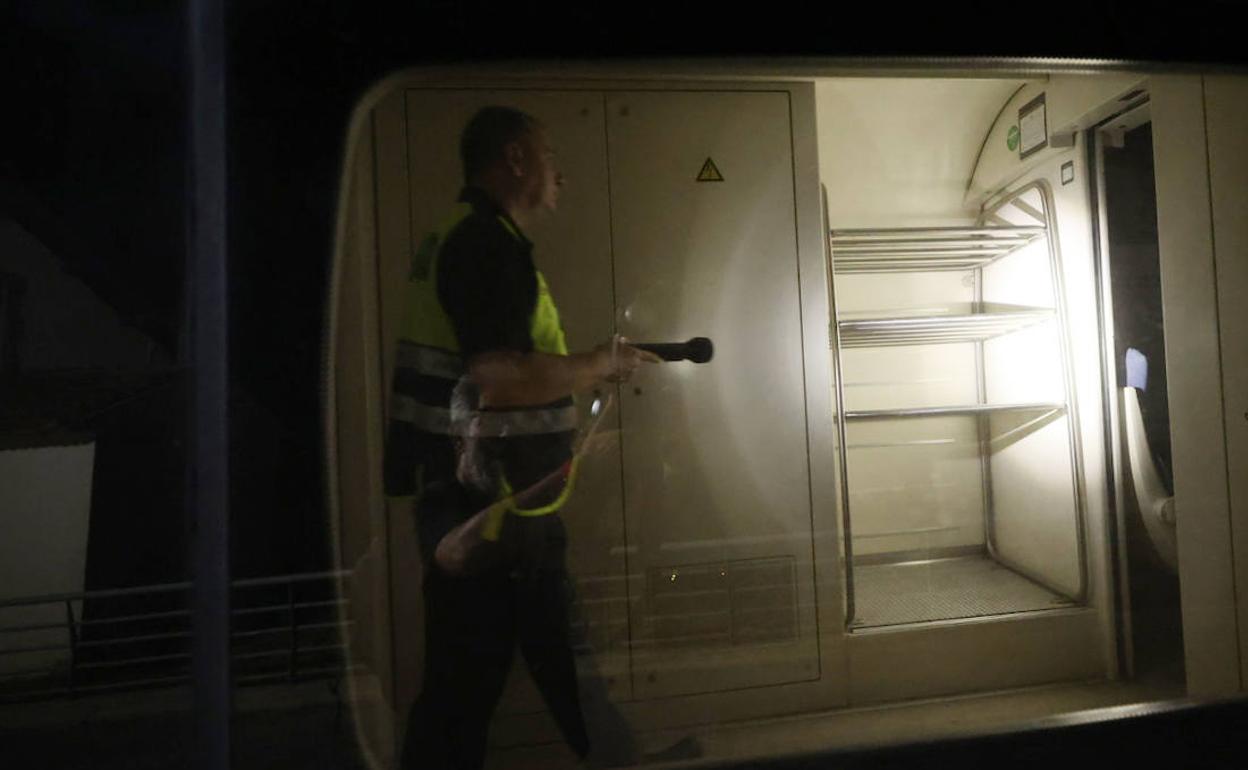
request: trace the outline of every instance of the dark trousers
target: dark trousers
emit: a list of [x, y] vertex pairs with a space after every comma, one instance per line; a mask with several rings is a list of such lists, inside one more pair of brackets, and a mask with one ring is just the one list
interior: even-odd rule
[[452, 578], [434, 567], [427, 572], [424, 585], [426, 646], [423, 689], [410, 713], [401, 766], [405, 768], [474, 770], [483, 766], [489, 722], [506, 681], [517, 645], [550, 711], [569, 746], [580, 758], [587, 755], [589, 744], [580, 705], [573, 652], [570, 645], [568, 575], [564, 569], [539, 569], [516, 575], [503, 571], [467, 578]]

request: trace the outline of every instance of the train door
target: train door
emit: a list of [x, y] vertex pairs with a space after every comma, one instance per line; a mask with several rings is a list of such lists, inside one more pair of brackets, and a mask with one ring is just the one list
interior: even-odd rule
[[1183, 681], [1183, 646], [1167, 382], [1151, 122], [1148, 103], [1144, 101], [1088, 133], [1095, 178], [1094, 208], [1102, 297], [1106, 399], [1107, 452], [1113, 461], [1112, 491], [1118, 535], [1120, 654], [1123, 673], [1131, 677], [1179, 682]]

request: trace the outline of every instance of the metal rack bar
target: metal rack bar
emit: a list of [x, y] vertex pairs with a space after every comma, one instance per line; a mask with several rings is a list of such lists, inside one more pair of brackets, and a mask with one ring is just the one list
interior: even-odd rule
[[838, 323], [841, 345], [849, 348], [896, 345], [976, 342], [1019, 330], [1053, 318], [1054, 310], [1037, 308], [1018, 311], [998, 311], [951, 316], [933, 316], [913, 318], [885, 318], [842, 321]]
[[902, 251], [906, 250], [933, 251], [969, 250], [978, 253], [989, 251], [999, 251], [1012, 246], [1024, 245], [1033, 241], [1036, 236], [1014, 236], [1006, 238], [942, 238], [938, 240], [919, 238], [901, 238], [883, 239], [860, 237], [848, 237], [835, 240], [835, 244], [841, 253]]
[[892, 273], [905, 272], [959, 271], [976, 269], [995, 261], [1006, 253], [1001, 251], [982, 251], [961, 250], [941, 252], [866, 252], [846, 254], [838, 257], [835, 267], [836, 274]]
[[836, 269], [837, 275], [854, 274], [879, 274], [929, 272], [956, 272], [974, 270], [987, 264], [995, 259], [984, 259], [967, 257], [959, 259], [921, 260], [859, 260], [851, 265], [841, 264]]
[[[1086, 507], [1084, 495], [1084, 474], [1080, 442], [1077, 434], [1078, 416], [1073, 370], [1074, 366], [1069, 339], [1070, 331], [1066, 312], [1062, 262], [1052, 188], [1045, 179], [1037, 179], [1008, 193], [1005, 197], [983, 210], [980, 220], [1012, 224], [998, 213], [1008, 205], [1045, 224], [1052, 236], [1046, 240], [1050, 271], [1054, 281], [1053, 294], [1055, 303], [1054, 316], [1057, 326], [1066, 401], [1068, 440], [1073, 476], [1073, 493], [1076, 523], [1076, 543], [1079, 571], [1079, 585], [1073, 600], [1077, 604], [1086, 603], [1089, 593], [1089, 571], [1086, 538]], [[990, 554], [1001, 564], [1036, 582], [1060, 593], [1065, 593], [1059, 588], [1049, 585], [1046, 580], [1011, 562], [997, 553], [991, 529], [987, 544]], [[1033, 190], [1037, 191], [1043, 211], [1029, 205], [1019, 206], [1023, 196]]]
[[831, 231], [829, 237], [834, 272], [842, 273], [914, 272], [940, 270], [970, 270], [982, 267], [1030, 244], [1045, 234], [1044, 227], [1011, 227], [850, 230]]
[[[1014, 191], [990, 209], [986, 206], [976, 227], [884, 228], [828, 230], [829, 272], [835, 274], [958, 271], [971, 272], [979, 282], [985, 267], [1042, 239], [1046, 239], [1049, 265], [1055, 281], [1055, 303], [1053, 308], [972, 305], [973, 310], [950, 315], [845, 319], [836, 313], [835, 290], [831, 294], [833, 356], [837, 380], [837, 427], [840, 438], [845, 551], [852, 564], [846, 565], [846, 626], [854, 627], [855, 607], [846, 443], [846, 426], [849, 421], [1006, 413], [1037, 414], [1036, 420], [1044, 420], [1055, 414], [1068, 414], [1074, 470], [1080, 577], [1075, 603], [1086, 600], [1088, 578], [1082, 481], [1082, 459], [1073, 433], [1076, 416], [1061, 271], [1051, 190], [1044, 182], [1034, 182]], [[1065, 403], [974, 405], [961, 406], [848, 411], [844, 410], [841, 353], [842, 349], [949, 343], [974, 343], [981, 358], [984, 341], [1046, 322], [1053, 322], [1062, 350], [1063, 375], [1066, 381]], [[1002, 216], [1000, 210], [1009, 205], [1036, 224], [1018, 225]], [[985, 481], [986, 532], [991, 530], [992, 499], [989, 481]], [[990, 452], [984, 432], [987, 421], [981, 421], [981, 453]], [[1035, 205], [1021, 197], [1035, 189], [1038, 193]], [[986, 400], [981, 381], [979, 401]], [[993, 538], [989, 534], [988, 546], [991, 551]]]
[[1043, 235], [1046, 231], [1045, 226], [1018, 226], [1006, 223], [1008, 225], [991, 227], [979, 226], [966, 226], [915, 228], [840, 228], [830, 231], [833, 240], [849, 237], [914, 237], [923, 236], [936, 238], [945, 237], [995, 235], [1017, 236], [1027, 234]]
[[849, 489], [847, 423], [845, 415], [842, 345], [838, 320], [833, 260], [832, 231], [828, 229], [828, 204], [826, 187], [821, 185], [824, 230], [828, 233], [827, 251], [827, 268], [829, 309], [831, 314], [830, 335], [834, 379], [834, 396], [837, 436], [837, 453], [839, 469], [842, 522], [841, 542], [844, 556], [844, 627], [849, 629], [853, 625], [856, 610], [853, 567], [852, 524]]
[[1014, 207], [1022, 211], [1034, 219], [1042, 223], [1047, 221], [1045, 213], [1039, 209], [1029, 204], [1020, 196], [1013, 198], [1010, 202]]
[[1067, 407], [1062, 403], [1037, 403], [1033, 404], [1008, 404], [990, 405], [986, 404], [940, 407], [864, 410], [846, 412], [846, 420], [856, 420], [911, 418], [939, 416], [972, 416], [995, 413], [1041, 411], [1046, 412], [1063, 411]]

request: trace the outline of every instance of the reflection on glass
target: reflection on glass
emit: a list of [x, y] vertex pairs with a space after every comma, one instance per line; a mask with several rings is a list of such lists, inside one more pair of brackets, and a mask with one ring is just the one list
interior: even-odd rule
[[[708, 757], [740, 757], [746, 734], [764, 740], [771, 717], [798, 713], [811, 720], [811, 747], [846, 741], [852, 707], [932, 697], [929, 715], [951, 707], [941, 696], [980, 696], [977, 727], [1182, 692], [1181, 657], [1168, 645], [1163, 675], [1116, 684], [1130, 636], [1144, 661], [1148, 621], [1121, 619], [1150, 576], [1115, 561], [1135, 535], [1116, 528], [1113, 485], [1128, 478], [1104, 443], [1101, 323], [1111, 315], [1098, 304], [1098, 257], [1119, 247], [1093, 241], [1095, 160], [1080, 143], [1144, 80], [1127, 76], [1079, 82], [841, 79], [759, 88], [645, 88], [594, 81], [583, 88], [438, 88], [415, 80], [379, 99], [352, 178], [359, 195], [340, 276], [337, 388], [340, 540], [371, 618], [348, 635], [362, 659], [356, 709], [361, 741], [384, 764], [403, 743], [413, 703], [428, 684], [428, 561], [419, 548], [420, 506], [379, 493], [380, 427], [405, 408], [382, 387], [406, 363], [387, 346], [400, 335], [403, 293], [418, 234], [432, 230], [462, 182], [455, 160], [443, 151], [480, 106], [503, 103], [540, 116], [569, 180], [557, 213], [525, 228], [572, 351], [619, 334], [646, 343], [713, 337], [714, 361], [644, 367], [627, 383], [598, 383], [573, 404], [577, 429], [600, 421], [603, 429], [559, 515], [567, 529], [566, 567], [575, 600], [568, 631], [589, 741], [644, 758], [693, 733]], [[497, 694], [484, 761], [504, 766], [530, 753], [556, 765], [571, 759], [540, 677], [516, 665]], [[1046, 120], [1088, 123], [1023, 159], [1011, 141], [1019, 110], [1047, 93]], [[1056, 682], [1061, 692], [1047, 704], [1022, 691], [1010, 704], [990, 692]], [[1133, 603], [1176, 621], [1178, 597], [1160, 590]], [[923, 733], [900, 717], [883, 716], [886, 740]], [[723, 179], [698, 179], [709, 157]], [[1114, 298], [1114, 323], [1136, 300]]]

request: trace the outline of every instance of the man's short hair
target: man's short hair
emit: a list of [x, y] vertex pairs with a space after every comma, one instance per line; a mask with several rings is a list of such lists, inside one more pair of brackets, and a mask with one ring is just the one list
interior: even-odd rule
[[460, 151], [465, 181], [468, 182], [495, 163], [502, 161], [506, 145], [521, 138], [538, 123], [533, 117], [517, 109], [500, 106], [488, 106], [481, 109], [470, 119], [461, 136]]

